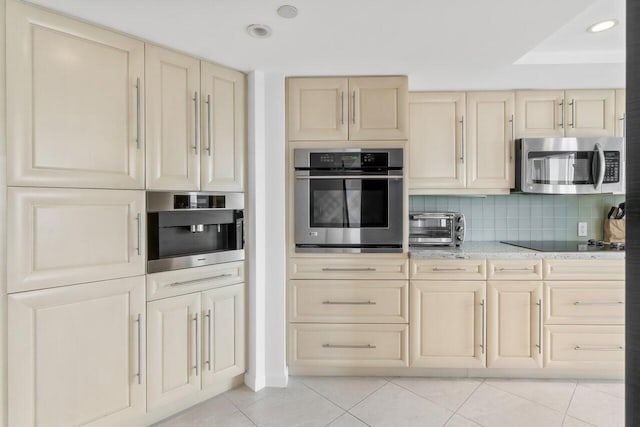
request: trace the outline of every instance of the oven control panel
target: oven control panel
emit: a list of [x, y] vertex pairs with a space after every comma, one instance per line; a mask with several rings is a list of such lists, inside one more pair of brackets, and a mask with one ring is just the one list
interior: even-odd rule
[[330, 169], [340, 168], [351, 169], [367, 167], [384, 167], [388, 166], [388, 153], [370, 152], [359, 152], [355, 153], [343, 152], [315, 152], [310, 154], [310, 168], [332, 168]]

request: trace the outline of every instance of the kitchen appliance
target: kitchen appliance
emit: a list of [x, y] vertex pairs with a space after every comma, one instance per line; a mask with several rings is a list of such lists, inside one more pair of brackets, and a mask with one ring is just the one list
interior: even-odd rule
[[345, 252], [349, 253], [370, 252], [402, 252], [403, 232], [403, 149], [340, 148], [336, 149], [294, 149], [295, 184], [294, 196], [295, 216], [295, 242], [296, 252]]
[[586, 242], [584, 241], [504, 241], [500, 242], [510, 245], [534, 250], [542, 252], [585, 252], [608, 251], [623, 251], [625, 248], [624, 244], [614, 243], [616, 244], [610, 244], [592, 239], [591, 239]]
[[516, 190], [527, 193], [560, 194], [625, 193], [625, 147], [624, 138], [606, 137], [608, 138], [528, 138], [516, 140]]
[[464, 242], [466, 225], [464, 215], [460, 213], [448, 212], [411, 212], [409, 215], [409, 246], [459, 246]]
[[244, 195], [239, 193], [177, 192], [147, 192], [147, 233], [148, 251], [147, 272], [151, 273], [236, 261], [244, 259]]

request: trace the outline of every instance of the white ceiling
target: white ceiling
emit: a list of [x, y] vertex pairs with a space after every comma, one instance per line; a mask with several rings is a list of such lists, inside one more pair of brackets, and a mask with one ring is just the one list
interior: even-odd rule
[[[411, 90], [624, 87], [624, 26], [600, 34], [589, 34], [584, 30], [596, 20], [615, 17], [624, 23], [624, 0], [289, 0], [32, 0], [36, 3], [245, 71], [256, 69], [293, 75], [364, 75], [409, 74]], [[274, 30], [270, 39], [255, 39], [245, 33], [246, 26], [254, 23], [268, 24]], [[299, 8], [299, 17], [289, 20], [279, 17], [275, 11], [281, 4], [292, 4]]]

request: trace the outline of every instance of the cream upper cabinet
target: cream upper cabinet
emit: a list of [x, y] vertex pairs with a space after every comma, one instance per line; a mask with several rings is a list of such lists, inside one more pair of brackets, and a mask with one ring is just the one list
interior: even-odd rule
[[230, 379], [245, 372], [245, 328], [244, 324], [245, 314], [244, 284], [238, 284], [202, 292], [202, 318], [203, 322], [202, 333], [202, 385], [203, 389], [223, 379]]
[[88, 425], [92, 426], [141, 425], [145, 410], [145, 337], [144, 276], [103, 282], [15, 294], [8, 296], [8, 426], [69, 426]]
[[408, 79], [404, 77], [362, 77], [360, 78], [349, 78], [350, 104], [349, 140], [406, 140], [408, 136]]
[[626, 92], [623, 88], [615, 91], [615, 99], [616, 105], [615, 110], [616, 128], [615, 137], [626, 137]]
[[292, 141], [401, 140], [406, 140], [408, 135], [408, 83], [405, 75], [395, 77], [380, 77], [296, 78], [287, 79], [288, 101], [288, 139]]
[[515, 96], [513, 92], [471, 92], [467, 93], [467, 179], [467, 187], [481, 189], [508, 189], [514, 186], [514, 140], [515, 136], [514, 109]]
[[8, 262], [7, 275], [9, 293], [144, 274], [145, 270], [145, 191], [29, 188], [8, 188]]
[[147, 188], [157, 190], [197, 190], [199, 186], [199, 119], [198, 114], [200, 91], [200, 61], [195, 58], [153, 45], [146, 44], [146, 67], [147, 85], [146, 89], [147, 127]]
[[244, 156], [246, 136], [246, 75], [240, 72], [202, 61], [201, 68], [201, 144], [200, 156], [201, 160], [201, 189], [208, 191], [244, 191]]
[[485, 281], [471, 281], [445, 282], [413, 280], [410, 285], [410, 329], [411, 333], [410, 348], [410, 366], [415, 367], [480, 368], [485, 366], [486, 340], [485, 318], [486, 314]]
[[514, 281], [497, 282], [491, 281], [487, 283], [487, 368], [531, 368], [542, 367], [542, 282]]
[[144, 189], [144, 42], [14, 1], [6, 3], [7, 13], [7, 65], [7, 143], [8, 184], [15, 186], [116, 188]]
[[201, 385], [200, 344], [201, 340], [199, 334], [202, 321], [200, 317], [201, 297], [200, 292], [186, 295], [173, 297], [147, 303], [148, 347], [148, 353], [147, 366], [148, 370], [147, 389], [147, 403], [149, 410], [162, 407], [185, 398], [199, 391]]
[[291, 78], [287, 81], [288, 99], [288, 139], [297, 141], [314, 140], [348, 140], [348, 78]]
[[409, 165], [408, 174], [410, 190], [415, 190], [435, 188], [464, 188], [466, 184], [465, 176], [464, 151], [464, 136], [463, 132], [466, 101], [464, 92], [415, 92], [409, 94], [409, 134], [408, 155]]
[[566, 105], [564, 102], [564, 91], [553, 91], [533, 90], [531, 91], [517, 91], [515, 95], [515, 100], [516, 138], [547, 137], [564, 137], [565, 125], [563, 113], [566, 109]]
[[565, 93], [565, 101], [568, 107], [565, 109], [566, 137], [600, 137], [615, 136], [616, 129], [615, 112], [615, 90], [567, 90]]

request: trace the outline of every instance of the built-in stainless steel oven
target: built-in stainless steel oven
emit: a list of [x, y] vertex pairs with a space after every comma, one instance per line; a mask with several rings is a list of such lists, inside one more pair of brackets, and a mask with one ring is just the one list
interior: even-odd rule
[[297, 252], [402, 252], [403, 230], [403, 149], [366, 149], [294, 149], [295, 185], [295, 243]]
[[528, 193], [563, 194], [625, 193], [625, 138], [604, 137], [602, 138], [524, 138], [516, 141], [516, 189]]
[[244, 195], [240, 193], [172, 192], [147, 192], [147, 229], [148, 253], [147, 272], [151, 273], [235, 261], [244, 259]]

